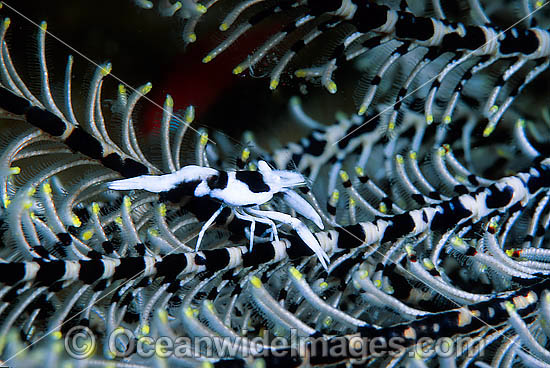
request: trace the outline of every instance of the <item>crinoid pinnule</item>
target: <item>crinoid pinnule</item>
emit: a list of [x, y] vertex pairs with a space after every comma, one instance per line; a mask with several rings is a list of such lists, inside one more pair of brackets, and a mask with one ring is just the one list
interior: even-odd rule
[[[273, 367], [368, 365], [373, 367], [478, 365], [483, 366], [544, 365], [550, 361], [547, 346], [550, 200], [549, 111], [535, 102], [533, 90], [523, 89], [533, 78], [541, 79], [548, 60], [548, 33], [530, 21], [515, 25], [484, 1], [468, 1], [469, 11], [465, 17], [438, 1], [394, 4], [365, 1], [212, 1], [206, 2], [137, 1], [141, 7], [157, 7], [164, 16], [181, 15], [188, 42], [202, 35], [196, 26], [216, 9], [223, 15], [220, 30], [229, 35], [204, 61], [238, 45], [237, 41], [262, 22], [285, 21], [233, 71], [240, 73], [267, 59], [273, 90], [282, 78], [304, 77], [336, 93], [335, 73], [347, 61], [357, 60], [357, 73], [363, 74], [358, 102], [360, 114], [338, 114], [334, 120], [314, 118], [314, 94], [290, 100], [289, 110], [300, 136], [288, 143], [259, 144], [247, 133], [235, 161], [230, 144], [216, 144], [205, 129], [195, 130], [195, 109], [175, 113], [173, 98], [166, 96], [160, 123], [148, 139], [140, 129], [138, 111], [152, 86], [147, 82], [134, 89], [121, 83], [113, 96], [109, 94], [111, 63], [96, 65], [82, 99], [76, 98], [77, 63], [69, 56], [60, 78], [52, 72], [45, 45], [48, 41], [46, 22], [37, 27], [32, 62], [37, 66], [36, 81], [22, 72], [25, 63], [5, 40], [11, 20], [4, 18], [0, 30], [0, 176], [2, 236], [0, 251], [0, 355], [5, 364], [27, 366], [73, 364], [100, 366]], [[325, 37], [339, 45], [324, 56], [314, 44]], [[543, 4], [509, 2], [506, 9], [533, 10]], [[545, 24], [543, 11], [527, 18]]]

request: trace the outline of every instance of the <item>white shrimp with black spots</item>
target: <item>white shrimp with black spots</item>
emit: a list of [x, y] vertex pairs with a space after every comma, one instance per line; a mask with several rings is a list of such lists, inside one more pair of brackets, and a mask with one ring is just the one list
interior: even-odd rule
[[321, 229], [325, 228], [319, 215], [312, 206], [292, 189], [306, 184], [305, 178], [301, 174], [285, 170], [272, 170], [265, 161], [258, 161], [258, 171], [244, 170], [228, 172], [207, 167], [192, 165], [186, 166], [172, 173], [158, 176], [150, 175], [144, 175], [132, 178], [114, 181], [108, 184], [108, 188], [114, 190], [144, 190], [169, 196], [180, 195], [186, 195], [198, 198], [207, 197], [222, 203], [214, 213], [206, 222], [200, 230], [195, 249], [198, 250], [208, 227], [213, 224], [224, 208], [230, 208], [236, 217], [251, 222], [250, 233], [250, 251], [253, 245], [255, 225], [257, 221], [269, 225], [272, 230], [271, 237], [278, 241], [278, 232], [274, 221], [289, 225], [297, 232], [300, 237], [316, 254], [324, 267], [328, 267], [329, 258], [315, 237], [303, 222], [285, 213], [261, 210], [259, 206], [266, 203], [272, 199], [274, 195], [280, 193], [287, 204], [298, 213], [315, 223]]

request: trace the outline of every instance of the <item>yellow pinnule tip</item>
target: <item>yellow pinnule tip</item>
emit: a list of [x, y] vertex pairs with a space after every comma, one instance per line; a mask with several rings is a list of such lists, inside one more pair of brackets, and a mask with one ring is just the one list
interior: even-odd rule
[[211, 54], [209, 54], [205, 56], [202, 60], [203, 63], [208, 63], [213, 60], [213, 55]]
[[149, 234], [154, 237], [158, 237], [160, 234], [158, 230], [154, 228], [149, 228], [148, 231]]
[[270, 88], [271, 90], [275, 90], [278, 86], [279, 85], [279, 81], [276, 79], [274, 79], [270, 81]]
[[483, 137], [487, 137], [492, 134], [492, 133], [494, 130], [494, 126], [490, 125], [489, 125], [484, 129], [483, 133]]
[[31, 208], [33, 204], [33, 202], [31, 201], [25, 201], [23, 206], [26, 210]]
[[329, 316], [328, 316], [323, 320], [323, 324], [327, 327], [331, 326], [333, 322], [333, 319]]
[[52, 336], [53, 338], [58, 340], [62, 338], [62, 334], [61, 331], [56, 331], [52, 333]]
[[168, 93], [165, 100], [165, 104], [164, 104], [166, 108], [172, 108], [174, 105], [174, 101], [171, 95], [169, 94]]
[[369, 276], [369, 272], [366, 270], [364, 271], [360, 274], [360, 279], [364, 280], [365, 279]]
[[92, 210], [93, 214], [97, 215], [98, 213], [99, 215], [100, 209], [100, 205], [99, 207], [98, 203], [94, 202], [93, 204], [92, 202]]
[[438, 150], [438, 154], [440, 157], [444, 157], [445, 156], [447, 152], [444, 147], [440, 147]]
[[132, 203], [129, 197], [127, 196], [125, 196], [123, 200], [124, 205], [126, 208], [130, 208]]
[[435, 267], [433, 263], [430, 259], [426, 258], [424, 258], [423, 263], [424, 267], [430, 270], [434, 269]]
[[339, 192], [338, 190], [334, 190], [331, 195], [331, 199], [333, 202], [338, 201], [339, 197]]
[[101, 73], [103, 76], [107, 76], [111, 71], [112, 69], [112, 64], [109, 62], [107, 63], [101, 67]]
[[429, 124], [433, 123], [434, 119], [433, 115], [430, 114], [426, 116], [426, 123]]
[[193, 309], [191, 307], [187, 307], [185, 311], [185, 315], [190, 318], [192, 318], [194, 315]]
[[195, 117], [195, 111], [194, 106], [191, 105], [187, 107], [187, 108], [185, 111], [184, 118], [187, 123], [192, 123]]
[[166, 324], [168, 321], [168, 314], [166, 310], [162, 309], [163, 310], [158, 311], [158, 316], [160, 320], [163, 324]]
[[126, 93], [126, 88], [123, 84], [119, 84], [118, 89], [118, 93], [121, 95], [125, 95]]
[[207, 309], [211, 312], [215, 312], [214, 305], [211, 301], [207, 300], [206, 302], [205, 300], [205, 305]]
[[262, 287], [262, 283], [260, 279], [257, 276], [253, 276], [250, 280], [251, 284], [256, 288], [260, 288]]
[[119, 224], [117, 225], [122, 225], [123, 222], [121, 217], [119, 216], [115, 218], [115, 223]]
[[161, 203], [158, 208], [159, 212], [160, 215], [162, 216], [166, 216], [167, 208], [166, 210], [166, 205], [163, 203]]
[[330, 92], [328, 93], [335, 94], [337, 91], [337, 86], [335, 82], [332, 81], [327, 84], [327, 90]]
[[356, 174], [359, 176], [364, 176], [364, 171], [362, 167], [358, 166], [356, 166], [355, 169]]
[[349, 180], [349, 176], [346, 171], [342, 170], [341, 170], [339, 174], [340, 174], [341, 180], [344, 181], [344, 182]]
[[237, 75], [243, 72], [244, 70], [242, 66], [240, 65], [236, 67], [235, 67], [232, 72], [233, 74]]
[[403, 156], [402, 156], [398, 154], [395, 158], [397, 163], [401, 165], [404, 164], [404, 160]]
[[410, 151], [409, 156], [412, 160], [416, 160], [417, 158], [417, 152], [415, 151]]
[[446, 124], [450, 124], [452, 120], [451, 116], [448, 115], [443, 118], [443, 122]]
[[213, 363], [212, 363], [208, 361], [203, 361], [201, 367], [202, 368], [212, 368], [214, 367]]
[[294, 74], [295, 74], [295, 76], [299, 78], [303, 78], [306, 77], [307, 74], [305, 70], [301, 69], [297, 69], [299, 70], [296, 70]]
[[356, 201], [351, 197], [349, 199], [349, 205], [350, 207], [354, 207], [356, 205]]
[[47, 23], [46, 21], [42, 21], [40, 24], [40, 28], [42, 31], [46, 31], [47, 29]]
[[244, 148], [241, 154], [241, 160], [243, 161], [247, 161], [249, 159], [250, 155], [250, 150], [248, 148]]
[[197, 10], [195, 11], [199, 11], [198, 12], [203, 14], [207, 12], [207, 7], [201, 4], [197, 4], [195, 9]]
[[52, 193], [52, 189], [50, 184], [49, 183], [45, 183], [43, 184], [42, 185], [42, 190], [45, 194], [50, 195]]
[[374, 283], [375, 287], [380, 288], [381, 288], [382, 284], [381, 280], [378, 279], [374, 281]]
[[33, 196], [36, 192], [36, 188], [32, 187], [30, 188], [29, 189], [27, 193], [28, 196]]
[[152, 88], [152, 84], [153, 83], [149, 82], [147, 83], [142, 87], [140, 92], [143, 94], [149, 93]]
[[7, 208], [11, 202], [11, 201], [8, 196], [9, 195], [5, 195], [4, 194], [3, 199], [4, 208]]
[[364, 115], [366, 113], [367, 109], [367, 105], [365, 104], [361, 104], [361, 105], [358, 111], [358, 115]]
[[514, 312], [515, 310], [515, 306], [512, 302], [508, 301], [507, 300], [504, 304], [506, 309], [508, 313]]
[[83, 239], [81, 240], [88, 241], [93, 235], [93, 231], [89, 230], [88, 230], [84, 232], [81, 237]]
[[517, 126], [520, 127], [524, 127], [526, 124], [524, 119], [518, 119], [516, 123]]
[[226, 23], [221, 23], [219, 27], [219, 30], [223, 32], [227, 30], [229, 27], [230, 26]]
[[6, 28], [10, 26], [11, 22], [11, 19], [9, 18], [5, 18], [4, 21], [4, 25]]
[[489, 110], [490, 113], [493, 114], [497, 112], [499, 108], [499, 106], [497, 105], [493, 105]]
[[29, 215], [31, 219], [35, 220], [36, 218], [36, 216], [34, 212], [29, 212]]
[[328, 283], [327, 282], [323, 282], [319, 284], [319, 287], [323, 289], [326, 289], [328, 287]]
[[195, 33], [190, 33], [187, 37], [187, 41], [192, 43], [196, 41], [197, 39], [197, 37]]
[[545, 4], [544, 3], [543, 1], [536, 1], [535, 6], [537, 7], [535, 8], [539, 8], [541, 7]]
[[396, 125], [395, 121], [390, 121], [388, 124], [388, 131], [390, 131], [390, 132], [394, 130], [396, 126]]
[[508, 257], [512, 257], [512, 256], [514, 252], [514, 251], [513, 249], [509, 249], [505, 251]]
[[387, 207], [385, 203], [384, 202], [380, 202], [379, 207], [379, 211], [383, 213], [387, 213]]
[[200, 144], [201, 146], [205, 146], [208, 142], [208, 133], [202, 133], [200, 139]]
[[302, 276], [302, 275], [295, 267], [291, 267], [289, 270], [289, 271], [292, 276], [293, 277], [298, 280], [301, 280]]
[[143, 335], [148, 335], [150, 331], [150, 326], [147, 324], [146, 324], [142, 326], [141, 331]]
[[77, 227], [77, 228], [81, 226], [82, 225], [81, 221], [77, 215], [76, 214], [72, 214], [72, 218], [73, 226]]
[[16, 166], [12, 167], [10, 167], [9, 171], [10, 175], [16, 175], [20, 173], [21, 171], [20, 167]]
[[455, 236], [451, 238], [451, 244], [457, 246], [461, 246], [465, 244], [464, 240], [461, 237]]

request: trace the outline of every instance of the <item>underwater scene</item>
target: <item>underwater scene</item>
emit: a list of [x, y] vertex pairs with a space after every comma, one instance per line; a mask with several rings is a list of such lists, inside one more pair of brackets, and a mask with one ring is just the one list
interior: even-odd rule
[[188, 367], [192, 368], [391, 367], [550, 367], [550, 6], [539, 0], [127, 0], [115, 1], [7, 0], [0, 7], [0, 365], [14, 367]]

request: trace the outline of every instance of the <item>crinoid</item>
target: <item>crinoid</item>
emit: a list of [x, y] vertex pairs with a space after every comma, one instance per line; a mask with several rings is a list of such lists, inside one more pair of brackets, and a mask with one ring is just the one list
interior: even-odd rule
[[372, 367], [549, 366], [550, 277], [550, 203], [549, 112], [540, 102], [537, 81], [544, 80], [550, 57], [550, 33], [535, 25], [548, 26], [546, 4], [527, 1], [506, 2], [504, 12], [478, 0], [457, 3], [456, 9], [436, 1], [401, 2], [284, 0], [137, 2], [140, 7], [183, 18], [184, 42], [196, 42], [220, 16], [220, 31], [228, 36], [202, 58], [205, 64], [239, 45], [239, 40], [263, 25], [265, 39], [233, 70], [234, 74], [263, 72], [269, 77], [271, 90], [306, 80], [336, 94], [352, 87], [347, 82], [336, 84], [344, 66], [358, 80], [357, 114], [318, 118], [315, 93], [289, 99], [289, 113], [300, 136], [289, 142], [258, 144], [248, 132], [235, 160], [225, 137], [216, 143], [203, 127], [196, 131], [194, 106], [177, 112], [171, 95], [165, 96], [159, 125], [147, 135], [139, 124], [150, 82], [134, 89], [122, 83], [112, 96], [111, 63], [97, 64], [81, 94], [75, 92], [75, 59], [69, 57], [61, 77], [54, 76], [46, 53], [48, 38], [46, 22], [37, 25], [31, 62], [39, 73], [23, 73], [25, 61], [13, 52], [22, 42], [9, 46], [11, 20], [3, 17], [0, 29], [0, 176], [2, 236], [0, 251], [0, 358], [9, 366], [61, 365], [133, 367], [157, 366], [228, 367], [368, 366]]

